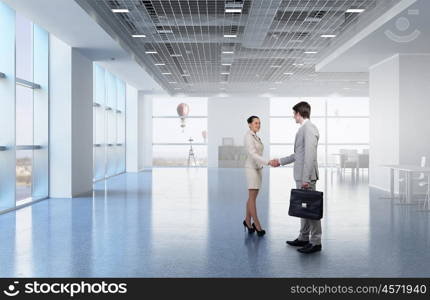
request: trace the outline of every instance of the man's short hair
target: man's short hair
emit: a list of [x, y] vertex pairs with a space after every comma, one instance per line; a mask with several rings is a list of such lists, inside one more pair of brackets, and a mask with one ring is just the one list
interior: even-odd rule
[[295, 113], [299, 113], [303, 118], [308, 119], [310, 118], [311, 111], [311, 107], [307, 102], [301, 101], [303, 102], [300, 102], [295, 105], [294, 105], [293, 109]]

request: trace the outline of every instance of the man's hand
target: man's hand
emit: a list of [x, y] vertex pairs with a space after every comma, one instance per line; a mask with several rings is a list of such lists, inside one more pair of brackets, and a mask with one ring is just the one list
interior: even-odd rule
[[308, 182], [303, 182], [301, 187], [305, 189], [310, 187], [310, 183]]
[[279, 160], [277, 159], [272, 159], [271, 161], [270, 159], [269, 165], [273, 167], [279, 167], [280, 165]]

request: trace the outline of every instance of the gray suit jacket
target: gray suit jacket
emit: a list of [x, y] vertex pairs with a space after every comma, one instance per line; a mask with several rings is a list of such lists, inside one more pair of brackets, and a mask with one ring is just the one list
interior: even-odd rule
[[294, 148], [294, 154], [280, 159], [281, 166], [294, 162], [294, 178], [296, 181], [307, 182], [315, 181], [319, 179], [318, 165], [317, 160], [317, 149], [319, 137], [319, 132], [316, 126], [308, 119], [300, 128], [296, 134]]

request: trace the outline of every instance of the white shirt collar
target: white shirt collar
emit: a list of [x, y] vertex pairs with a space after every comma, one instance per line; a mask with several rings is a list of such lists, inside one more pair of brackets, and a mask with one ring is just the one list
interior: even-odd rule
[[302, 124], [301, 125], [301, 126], [306, 125], [304, 124], [310, 120], [308, 119], [304, 119]]

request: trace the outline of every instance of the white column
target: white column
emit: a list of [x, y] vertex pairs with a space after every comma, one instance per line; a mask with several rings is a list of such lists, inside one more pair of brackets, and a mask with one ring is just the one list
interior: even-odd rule
[[430, 145], [427, 140], [430, 135], [430, 123], [428, 119], [430, 115], [430, 54], [405, 55], [398, 54], [375, 65], [370, 68], [370, 179], [370, 185], [385, 190], [389, 191], [389, 170], [379, 167], [383, 164], [410, 164], [419, 165], [421, 156], [426, 156], [430, 159]]
[[142, 91], [139, 91], [139, 126], [140, 130], [139, 147], [139, 153], [142, 154], [139, 158], [139, 169], [152, 168], [152, 142], [153, 138], [152, 125], [152, 106], [153, 96]]
[[50, 197], [57, 198], [67, 198], [90, 194], [92, 190], [93, 168], [93, 119], [92, 108], [93, 86], [93, 64], [76, 49], [72, 48], [51, 34], [50, 41]]

